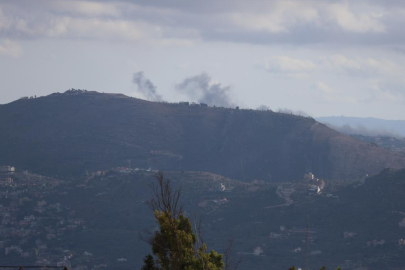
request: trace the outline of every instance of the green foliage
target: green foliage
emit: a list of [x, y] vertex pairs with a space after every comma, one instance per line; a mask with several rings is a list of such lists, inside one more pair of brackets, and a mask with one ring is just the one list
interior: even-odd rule
[[289, 270], [296, 270], [296, 268], [297, 267], [293, 266], [288, 269]]
[[155, 231], [153, 235], [149, 240], [155, 259], [151, 255], [145, 256], [143, 270], [152, 270], [156, 269], [169, 270], [221, 270], [224, 266], [223, 259], [223, 255], [212, 250], [208, 254], [206, 244], [203, 242], [201, 236], [197, 237], [193, 230], [191, 222], [182, 212], [178, 206], [178, 202], [180, 197], [180, 190], [173, 191], [170, 186], [170, 181], [163, 178], [163, 174], [159, 173], [156, 177], [159, 183], [157, 186], [153, 186], [156, 199], [151, 201], [150, 204], [154, 210], [155, 219], [159, 226], [159, 230]]
[[157, 270], [157, 268], [155, 266], [154, 260], [152, 255], [148, 254], [144, 259], [144, 264], [141, 270]]

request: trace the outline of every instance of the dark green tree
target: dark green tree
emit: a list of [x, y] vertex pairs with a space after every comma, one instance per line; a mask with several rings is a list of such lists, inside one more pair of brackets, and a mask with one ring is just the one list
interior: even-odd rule
[[200, 228], [197, 228], [197, 235], [193, 232], [193, 228], [190, 220], [184, 215], [179, 202], [181, 194], [181, 189], [173, 190], [169, 179], [165, 179], [163, 173], [160, 172], [155, 175], [157, 182], [152, 184], [152, 189], [154, 193], [154, 198], [148, 203], [154, 213], [156, 221], [159, 227], [146, 241], [151, 245], [154, 256], [149, 255], [145, 257], [144, 262], [143, 270], [155, 269], [160, 270], [220, 270], [224, 268], [223, 255], [213, 251], [207, 252], [207, 247], [202, 238], [200, 232]]
[[157, 270], [157, 268], [155, 266], [154, 260], [152, 255], [148, 254], [144, 259], [144, 264], [141, 270]]

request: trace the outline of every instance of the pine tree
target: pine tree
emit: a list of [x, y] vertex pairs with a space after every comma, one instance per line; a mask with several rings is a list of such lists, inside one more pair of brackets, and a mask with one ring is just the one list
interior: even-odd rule
[[154, 260], [152, 255], [148, 254], [144, 259], [144, 265], [141, 270], [157, 270], [157, 268], [155, 266]]

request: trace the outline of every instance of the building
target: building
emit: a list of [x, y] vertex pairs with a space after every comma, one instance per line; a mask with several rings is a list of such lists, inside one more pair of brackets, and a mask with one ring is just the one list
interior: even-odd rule
[[9, 185], [13, 183], [14, 182], [13, 178], [10, 177], [6, 175], [7, 176], [1, 175], [0, 176], [0, 185]]
[[9, 166], [0, 166], [0, 173], [14, 173], [15, 171], [15, 167]]
[[224, 184], [220, 183], [220, 191], [225, 191], [226, 189], [226, 188]]
[[311, 185], [309, 189], [309, 191], [314, 193], [319, 194], [321, 193], [321, 189], [320, 187], [315, 185]]

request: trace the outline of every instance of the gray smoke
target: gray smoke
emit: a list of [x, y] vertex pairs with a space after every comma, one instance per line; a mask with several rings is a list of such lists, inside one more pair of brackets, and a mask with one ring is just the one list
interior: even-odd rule
[[305, 112], [301, 110], [296, 110], [296, 111], [289, 109], [285, 108], [283, 109], [281, 108], [277, 111], [280, 113], [291, 114], [300, 116], [309, 117], [311, 116]]
[[350, 135], [353, 134], [368, 136], [378, 136], [391, 137], [400, 138], [404, 137], [392, 130], [387, 130], [383, 128], [374, 129], [370, 129], [362, 125], [353, 126], [348, 124], [346, 124], [341, 126], [335, 125], [329, 123], [325, 123], [327, 126], [342, 133]]
[[212, 83], [212, 79], [207, 73], [202, 73], [202, 74], [187, 78], [180, 84], [176, 85], [176, 89], [182, 93], [186, 95], [191, 99], [196, 101], [200, 103], [205, 103], [211, 106], [230, 107], [234, 107], [235, 105], [230, 96], [230, 92], [231, 88], [228, 86], [223, 86], [219, 83]]
[[133, 81], [137, 86], [137, 92], [138, 92], [144, 96], [147, 100], [152, 101], [162, 101], [162, 97], [158, 94], [156, 90], [156, 86], [147, 78], [144, 75], [144, 73], [145, 72], [141, 71], [133, 74]]
[[257, 107], [257, 110], [266, 111], [273, 111], [266, 105], [259, 105], [261, 106]]

